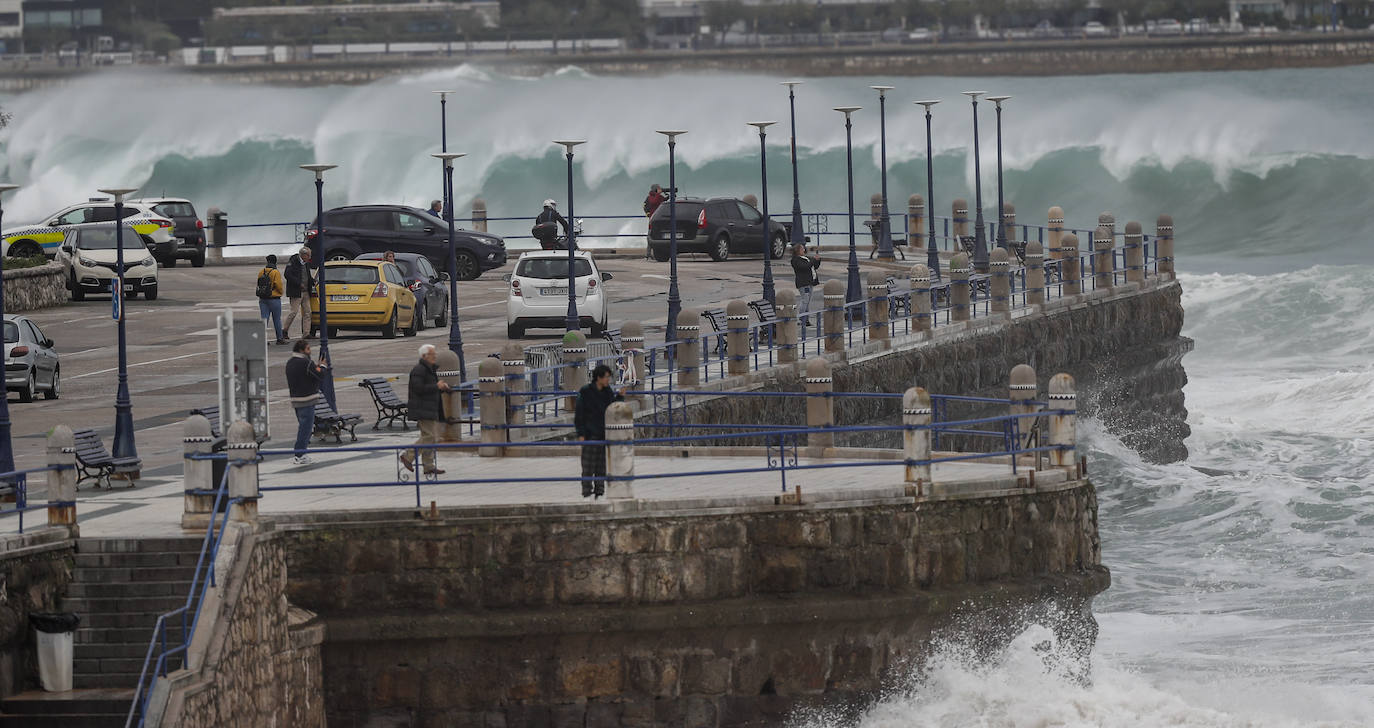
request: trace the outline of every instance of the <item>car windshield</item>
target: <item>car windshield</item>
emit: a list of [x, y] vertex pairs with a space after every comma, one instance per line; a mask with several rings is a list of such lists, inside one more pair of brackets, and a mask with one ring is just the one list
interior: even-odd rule
[[18, 327], [16, 323], [12, 321], [4, 321], [4, 343], [17, 343], [19, 340]]
[[[81, 231], [77, 237], [76, 247], [85, 250], [116, 250], [116, 232], [111, 229], [86, 229]], [[126, 250], [143, 249], [144, 245], [140, 235], [133, 230], [125, 229], [119, 237], [122, 238], [122, 247]]]
[[347, 265], [343, 266], [327, 266], [325, 272], [325, 283], [351, 284], [374, 284], [379, 282], [379, 269], [374, 266]]
[[195, 217], [195, 212], [193, 207], [190, 203], [182, 202], [170, 202], [156, 205], [153, 209], [159, 214], [168, 217]]
[[[516, 275], [522, 277], [540, 279], [566, 279], [568, 275], [568, 261], [563, 258], [534, 258], [520, 261]], [[591, 265], [585, 258], [576, 258], [574, 262], [574, 275], [579, 277], [592, 275]]]

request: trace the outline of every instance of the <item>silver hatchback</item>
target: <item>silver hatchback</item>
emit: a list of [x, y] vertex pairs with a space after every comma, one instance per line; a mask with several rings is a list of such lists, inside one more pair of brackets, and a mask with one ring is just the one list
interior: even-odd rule
[[40, 390], [47, 399], [57, 399], [60, 395], [60, 370], [59, 359], [52, 340], [46, 337], [33, 321], [22, 315], [5, 314], [3, 323], [4, 355], [6, 394], [10, 391], [18, 391], [21, 402], [31, 402]]

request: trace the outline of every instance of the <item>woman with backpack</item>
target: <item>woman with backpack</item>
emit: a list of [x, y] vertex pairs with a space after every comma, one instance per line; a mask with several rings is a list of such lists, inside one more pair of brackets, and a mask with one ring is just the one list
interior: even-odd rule
[[259, 270], [256, 287], [256, 294], [259, 300], [261, 317], [265, 321], [270, 317], [274, 326], [276, 338], [275, 343], [280, 344], [289, 343], [283, 334], [281, 319], [281, 297], [284, 292], [284, 282], [281, 273], [277, 268], [277, 259], [275, 255], [267, 255], [266, 260], [266, 266]]

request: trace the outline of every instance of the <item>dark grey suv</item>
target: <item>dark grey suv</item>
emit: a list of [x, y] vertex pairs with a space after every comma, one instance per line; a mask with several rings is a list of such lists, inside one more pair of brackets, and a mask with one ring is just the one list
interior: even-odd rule
[[[741, 199], [730, 197], [708, 198], [683, 197], [678, 199], [676, 213], [678, 251], [691, 253], [706, 252], [716, 261], [724, 261], [733, 253], [762, 253], [767, 249], [775, 260], [786, 253], [791, 224], [770, 220], [765, 227], [763, 215], [751, 205]], [[649, 219], [648, 246], [656, 261], [668, 261], [670, 245], [670, 211], [668, 202], [663, 202]]]
[[[352, 259], [364, 253], [401, 252], [423, 254], [438, 271], [448, 271], [448, 231], [447, 222], [424, 210], [403, 205], [362, 205], [334, 208], [323, 213], [325, 221], [322, 232], [316, 220], [306, 232], [304, 241], [314, 247], [317, 235], [321, 237], [326, 260], [341, 260]], [[504, 241], [499, 236], [460, 228], [455, 233], [456, 271], [458, 280], [473, 280], [486, 271], [501, 267], [507, 262]]]

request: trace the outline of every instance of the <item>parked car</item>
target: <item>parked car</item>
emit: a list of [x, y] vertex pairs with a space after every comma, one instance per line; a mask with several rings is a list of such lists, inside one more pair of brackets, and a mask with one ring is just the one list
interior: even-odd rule
[[[325, 224], [322, 233], [317, 219], [305, 235], [306, 244], [313, 244], [317, 235], [322, 235], [323, 249], [327, 260], [350, 260], [364, 253], [379, 253], [387, 251], [419, 253], [425, 255], [436, 269], [447, 269], [448, 249], [448, 223], [425, 210], [401, 205], [360, 205], [335, 208], [324, 213]], [[455, 235], [457, 279], [474, 280], [484, 272], [504, 266], [507, 257], [504, 241], [499, 236], [459, 228]]]
[[[775, 260], [786, 253], [791, 224], [768, 220], [766, 232], [763, 216], [751, 205], [734, 197], [700, 198], [687, 197], [678, 199], [676, 207], [677, 247], [679, 252], [706, 252], [716, 261], [724, 261], [733, 253], [762, 253], [767, 249]], [[648, 246], [655, 260], [662, 262], [668, 260], [670, 251], [670, 207], [666, 202], [656, 209], [649, 222]]]
[[1184, 27], [1184, 32], [1191, 34], [1207, 34], [1211, 32], [1209, 24], [1205, 19], [1199, 18], [1194, 18], [1187, 21]]
[[[524, 252], [520, 257], [513, 272], [504, 277], [509, 283], [507, 303], [508, 339], [522, 338], [527, 328], [563, 328], [566, 322], [568, 303], [568, 254], [563, 251], [541, 251]], [[608, 299], [602, 283], [613, 279], [610, 273], [600, 271], [593, 256], [588, 251], [576, 251], [573, 255], [573, 271], [579, 323], [598, 335], [606, 330], [608, 319]]]
[[18, 391], [21, 402], [32, 402], [37, 392], [42, 391], [46, 399], [58, 399], [60, 395], [60, 364], [53, 340], [45, 336], [36, 323], [23, 315], [5, 314], [3, 323], [5, 395], [10, 391]]
[[1155, 36], [1180, 36], [1183, 32], [1182, 26], [1177, 20], [1171, 19], [1163, 19], [1154, 22], [1153, 27], [1149, 27], [1147, 22], [1148, 35]]
[[[0, 234], [0, 255], [27, 257], [43, 254], [50, 258], [54, 257], [64, 240], [64, 233], [69, 230], [92, 227], [110, 227], [115, 218], [113, 202], [105, 198], [91, 198], [87, 202], [63, 208], [44, 219], [44, 223], [13, 228]], [[149, 205], [128, 202], [121, 213], [128, 226], [142, 237], [142, 243], [156, 256], [165, 258], [174, 251], [175, 241], [172, 232], [174, 224], [171, 220], [155, 214]]]
[[[67, 231], [61, 250], [69, 271], [68, 284], [71, 300], [82, 301], [88, 293], [110, 293], [118, 278], [118, 254], [116, 233], [108, 226], [97, 227], [83, 227]], [[138, 235], [126, 230], [118, 239], [122, 245], [125, 270], [123, 291], [125, 298], [132, 299], [141, 293], [148, 300], [156, 300], [158, 293], [157, 262]]]
[[[433, 318], [435, 327], [447, 326], [449, 300], [448, 277], [447, 273], [438, 273], [425, 256], [417, 253], [395, 253], [395, 264], [400, 271], [407, 286], [415, 296], [417, 308], [417, 330], [424, 330], [428, 319]], [[355, 260], [382, 260], [384, 254], [380, 253], [365, 253]]]
[[203, 267], [205, 262], [206, 239], [203, 222], [190, 201], [183, 198], [160, 197], [139, 199], [131, 202], [149, 206], [153, 213], [173, 221], [174, 227], [172, 232], [176, 245], [171, 254], [160, 257], [159, 261], [166, 267], [174, 267], [178, 258], [188, 259], [194, 267]]
[[1032, 36], [1038, 38], [1049, 38], [1060, 37], [1062, 34], [1060, 30], [1052, 25], [1049, 20], [1045, 19], [1038, 22], [1032, 30]]
[[908, 34], [908, 41], [913, 42], [933, 42], [937, 36], [925, 27], [915, 27]]
[[1084, 24], [1082, 32], [1085, 38], [1097, 38], [1108, 37], [1109, 33], [1107, 29], [1102, 23], [1095, 21], [1089, 21]]
[[[328, 335], [333, 338], [340, 329], [380, 331], [384, 338], [394, 338], [400, 329], [407, 337], [417, 334], [416, 299], [396, 264], [378, 260], [326, 261], [324, 272], [324, 293], [327, 297]], [[312, 311], [312, 333], [319, 329], [320, 311]]]

